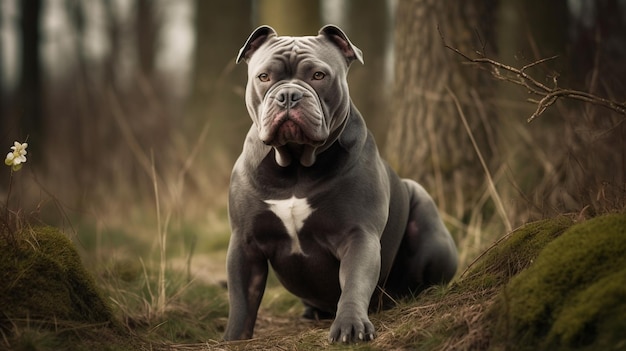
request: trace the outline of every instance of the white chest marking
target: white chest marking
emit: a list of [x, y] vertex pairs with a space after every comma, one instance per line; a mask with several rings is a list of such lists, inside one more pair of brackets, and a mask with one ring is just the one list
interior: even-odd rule
[[288, 233], [292, 240], [292, 245], [291, 249], [292, 254], [304, 254], [299, 242], [298, 233], [301, 230], [305, 220], [310, 216], [313, 210], [309, 205], [306, 198], [297, 198], [294, 196], [290, 197], [292, 198], [280, 200], [264, 200], [269, 205], [269, 209], [282, 221]]

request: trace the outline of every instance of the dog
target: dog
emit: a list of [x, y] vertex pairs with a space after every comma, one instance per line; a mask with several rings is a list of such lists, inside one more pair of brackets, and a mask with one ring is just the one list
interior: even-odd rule
[[245, 139], [242, 152], [233, 168], [229, 190], [229, 218], [232, 231], [227, 256], [229, 315], [224, 337], [228, 340], [247, 339], [252, 336], [270, 265], [285, 288], [302, 300], [305, 306], [305, 317], [334, 317], [329, 336], [329, 342], [346, 342], [368, 341], [375, 338], [375, 329], [367, 315], [381, 294], [395, 299], [410, 296], [429, 286], [448, 283], [457, 271], [458, 259], [455, 244], [444, 224], [432, 199], [422, 186], [412, 180], [400, 178], [381, 158], [375, 142], [362, 117], [350, 98], [346, 76], [353, 61], [363, 62], [362, 53], [338, 26], [328, 25], [321, 28], [317, 36], [292, 37], [279, 35], [269, 25], [255, 29], [238, 53], [237, 62], [245, 61], [248, 65], [248, 78], [245, 95], [246, 106], [253, 123]]

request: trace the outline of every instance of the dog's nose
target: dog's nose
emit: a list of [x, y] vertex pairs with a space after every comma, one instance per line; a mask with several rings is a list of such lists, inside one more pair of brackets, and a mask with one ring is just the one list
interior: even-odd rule
[[281, 107], [290, 108], [294, 106], [302, 99], [303, 93], [299, 90], [295, 88], [291, 87], [286, 87], [277, 92], [275, 99]]

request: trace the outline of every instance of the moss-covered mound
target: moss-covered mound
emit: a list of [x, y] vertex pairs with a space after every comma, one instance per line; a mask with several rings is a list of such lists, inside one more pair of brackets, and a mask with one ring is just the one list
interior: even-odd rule
[[616, 214], [596, 218], [571, 227], [542, 250], [533, 265], [513, 278], [500, 293], [492, 311], [494, 316], [493, 345], [515, 350], [559, 350], [564, 349], [597, 350], [622, 350], [626, 348], [626, 214]]
[[465, 290], [482, 290], [492, 288], [497, 288], [508, 282], [510, 278], [527, 268], [535, 259], [546, 245], [562, 234], [567, 229], [575, 223], [570, 217], [561, 216], [555, 218], [529, 223], [517, 229], [499, 241], [472, 265], [464, 275], [455, 284], [454, 288]]
[[3, 337], [0, 342], [0, 349], [7, 347], [13, 350], [55, 350], [64, 349], [89, 350], [96, 346], [100, 349], [136, 349], [134, 341], [114, 318], [112, 311], [98, 290], [93, 279], [83, 266], [79, 256], [70, 240], [55, 228], [47, 227], [40, 227], [19, 232], [11, 240], [0, 234], [0, 331]]
[[50, 227], [42, 227], [20, 235], [20, 240], [10, 243], [0, 239], [0, 273], [2, 284], [0, 288], [0, 310], [4, 316], [10, 319], [51, 319], [91, 323], [112, 322], [112, 312], [99, 293], [92, 278], [84, 268], [79, 256], [68, 238], [57, 230]]

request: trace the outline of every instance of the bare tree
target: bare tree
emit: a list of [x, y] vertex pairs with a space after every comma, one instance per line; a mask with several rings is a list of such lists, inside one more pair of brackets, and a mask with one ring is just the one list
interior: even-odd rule
[[103, 0], [103, 5], [105, 10], [106, 26], [107, 37], [110, 47], [107, 53], [107, 56], [104, 63], [104, 73], [105, 71], [104, 79], [106, 84], [115, 87], [117, 84], [117, 66], [120, 61], [122, 27], [123, 29], [115, 9], [115, 3], [111, 0]]
[[147, 77], [151, 77], [154, 70], [154, 64], [157, 48], [157, 42], [158, 28], [155, 7], [155, 2], [148, 0], [138, 0], [136, 4], [135, 36], [140, 71]]
[[[40, 34], [42, 5], [41, 0], [25, 0], [19, 2], [20, 6], [21, 19], [20, 23], [21, 65], [19, 87], [19, 110], [21, 133], [27, 134], [32, 138], [38, 140], [42, 140], [43, 133], [42, 102], [43, 104], [42, 77], [42, 73], [40, 59]], [[37, 144], [32, 144], [33, 152], [37, 149]]]
[[[0, 53], [0, 127], [6, 132], [8, 126], [7, 119], [4, 108], [6, 106], [4, 105], [6, 90], [5, 92], [4, 61], [4, 56]], [[3, 26], [3, 17], [4, 15], [3, 10], [1, 5], [0, 7], [0, 28], [4, 27]], [[3, 132], [0, 136], [2, 138], [6, 137]], [[0, 41], [0, 48], [3, 43], [1, 39]]]
[[392, 111], [385, 152], [388, 160], [402, 175], [417, 179], [431, 192], [441, 208], [457, 218], [463, 218], [473, 206], [481, 194], [475, 190], [486, 187], [484, 174], [448, 89], [458, 97], [479, 148], [486, 158], [497, 150], [488, 122], [490, 116], [487, 107], [476, 98], [480, 95], [488, 95], [492, 85], [489, 79], [465, 68], [454, 54], [444, 47], [442, 35], [459, 47], [470, 49], [478, 47], [493, 49], [492, 17], [495, 7], [495, 1], [411, 0], [399, 2], [396, 14], [395, 43], [395, 83], [392, 100]]
[[320, 6], [319, 1], [301, 0], [260, 0], [254, 2], [255, 7], [254, 9], [255, 25], [267, 24], [271, 26], [277, 31], [279, 35], [314, 35], [320, 26]]
[[187, 105], [187, 117], [183, 122], [184, 129], [193, 141], [208, 121], [210, 124], [209, 139], [214, 140], [210, 155], [214, 156], [222, 152], [234, 158], [240, 147], [240, 138], [232, 137], [233, 134], [244, 135], [249, 119], [242, 103], [246, 72], [242, 67], [235, 67], [235, 59], [242, 42], [249, 34], [252, 29], [251, 18], [251, 2], [247, 0], [235, 0], [224, 2], [197, 0], [195, 4], [195, 49], [193, 59], [192, 89], [189, 103]]
[[386, 64], [388, 57], [387, 52], [390, 48], [387, 42], [390, 38], [389, 32], [393, 31], [392, 24], [392, 18], [387, 1], [373, 0], [353, 0], [346, 2], [348, 7], [346, 13], [347, 25], [342, 29], [346, 30], [352, 41], [363, 51], [365, 64], [351, 66], [349, 75], [350, 91], [356, 105], [363, 114], [370, 129], [381, 146], [385, 143], [388, 122], [388, 102], [391, 96], [390, 86], [392, 81], [388, 76]]

